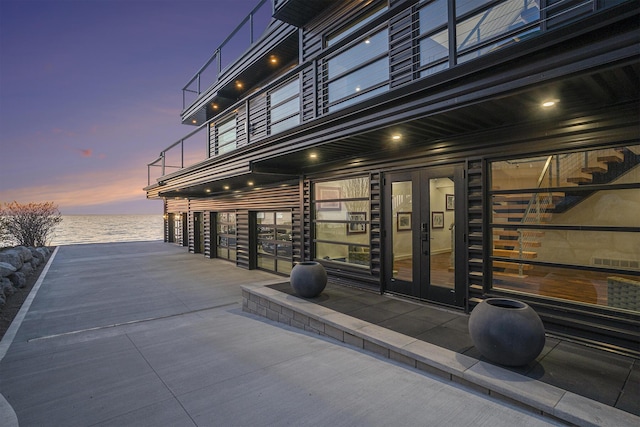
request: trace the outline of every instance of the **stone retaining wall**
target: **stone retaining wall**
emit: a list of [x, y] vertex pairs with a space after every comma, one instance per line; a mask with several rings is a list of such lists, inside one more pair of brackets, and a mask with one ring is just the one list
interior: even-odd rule
[[39, 248], [18, 246], [13, 248], [4, 249], [0, 251], [0, 307], [4, 305], [7, 298], [15, 293], [16, 289], [25, 287], [28, 279], [41, 264], [43, 264], [50, 254], [49, 248], [45, 247], [37, 247]]

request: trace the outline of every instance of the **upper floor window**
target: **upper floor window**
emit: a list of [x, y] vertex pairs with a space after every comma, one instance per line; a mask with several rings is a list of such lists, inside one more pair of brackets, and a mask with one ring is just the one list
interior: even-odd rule
[[365, 15], [361, 16], [358, 20], [350, 25], [346, 28], [343, 28], [336, 32], [330, 35], [326, 39], [326, 45], [331, 46], [353, 33], [387, 11], [388, 7], [384, 4], [380, 4], [379, 6], [375, 8], [370, 11]]
[[419, 67], [420, 71], [420, 78], [435, 72], [448, 68], [449, 64], [449, 52], [448, 15], [447, 0], [435, 0], [420, 8], [418, 12], [420, 35], [419, 45], [420, 57]]
[[[456, 41], [457, 51], [463, 55], [459, 56], [458, 62], [462, 62], [490, 52], [512, 43], [519, 41], [524, 37], [539, 31], [540, 11], [537, 0], [505, 0], [470, 16], [463, 20], [458, 22], [456, 30]], [[480, 0], [472, 0], [467, 2], [463, 2], [457, 9], [458, 16], [466, 11], [487, 2]], [[473, 50], [466, 56], [463, 52]]]
[[328, 105], [328, 111], [333, 111], [347, 106], [388, 90], [389, 72], [388, 43], [388, 31], [386, 28], [372, 35], [367, 35], [357, 40], [335, 56], [325, 62], [325, 72], [327, 85]]
[[274, 90], [269, 95], [269, 111], [270, 133], [273, 134], [283, 131], [299, 124], [300, 122], [300, 94], [299, 79], [297, 78]]
[[236, 117], [232, 117], [232, 118], [222, 122], [214, 126], [215, 132], [213, 141], [215, 141], [214, 150], [210, 150], [212, 155], [219, 155], [230, 152], [236, 148]]

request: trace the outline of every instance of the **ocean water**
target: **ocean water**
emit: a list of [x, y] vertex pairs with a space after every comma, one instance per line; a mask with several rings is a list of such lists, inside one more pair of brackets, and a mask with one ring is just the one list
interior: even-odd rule
[[153, 214], [155, 215], [62, 215], [63, 220], [55, 229], [52, 234], [50, 244], [54, 246], [74, 244], [143, 241], [163, 240], [163, 215]]

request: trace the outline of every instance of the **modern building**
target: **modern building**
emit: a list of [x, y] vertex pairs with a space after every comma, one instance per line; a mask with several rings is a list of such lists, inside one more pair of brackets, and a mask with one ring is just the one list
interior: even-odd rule
[[626, 353], [640, 354], [640, 3], [632, 0], [344, 0], [263, 0], [185, 86], [181, 121], [194, 129], [162, 152], [149, 166], [148, 198], [165, 200], [165, 240], [189, 247], [189, 252], [225, 259], [243, 269], [266, 269], [286, 276], [297, 262], [314, 259], [324, 265], [332, 281], [469, 311], [482, 299], [498, 296], [514, 297], [530, 304], [541, 315], [547, 330]]

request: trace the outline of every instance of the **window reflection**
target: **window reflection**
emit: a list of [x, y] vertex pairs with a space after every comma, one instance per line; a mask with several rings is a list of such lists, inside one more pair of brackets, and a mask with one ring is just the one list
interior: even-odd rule
[[491, 219], [492, 250], [491, 257], [494, 287], [504, 289], [610, 307], [638, 311], [640, 307], [614, 302], [619, 292], [640, 289], [640, 207], [640, 146], [636, 145], [510, 160], [491, 163]]

